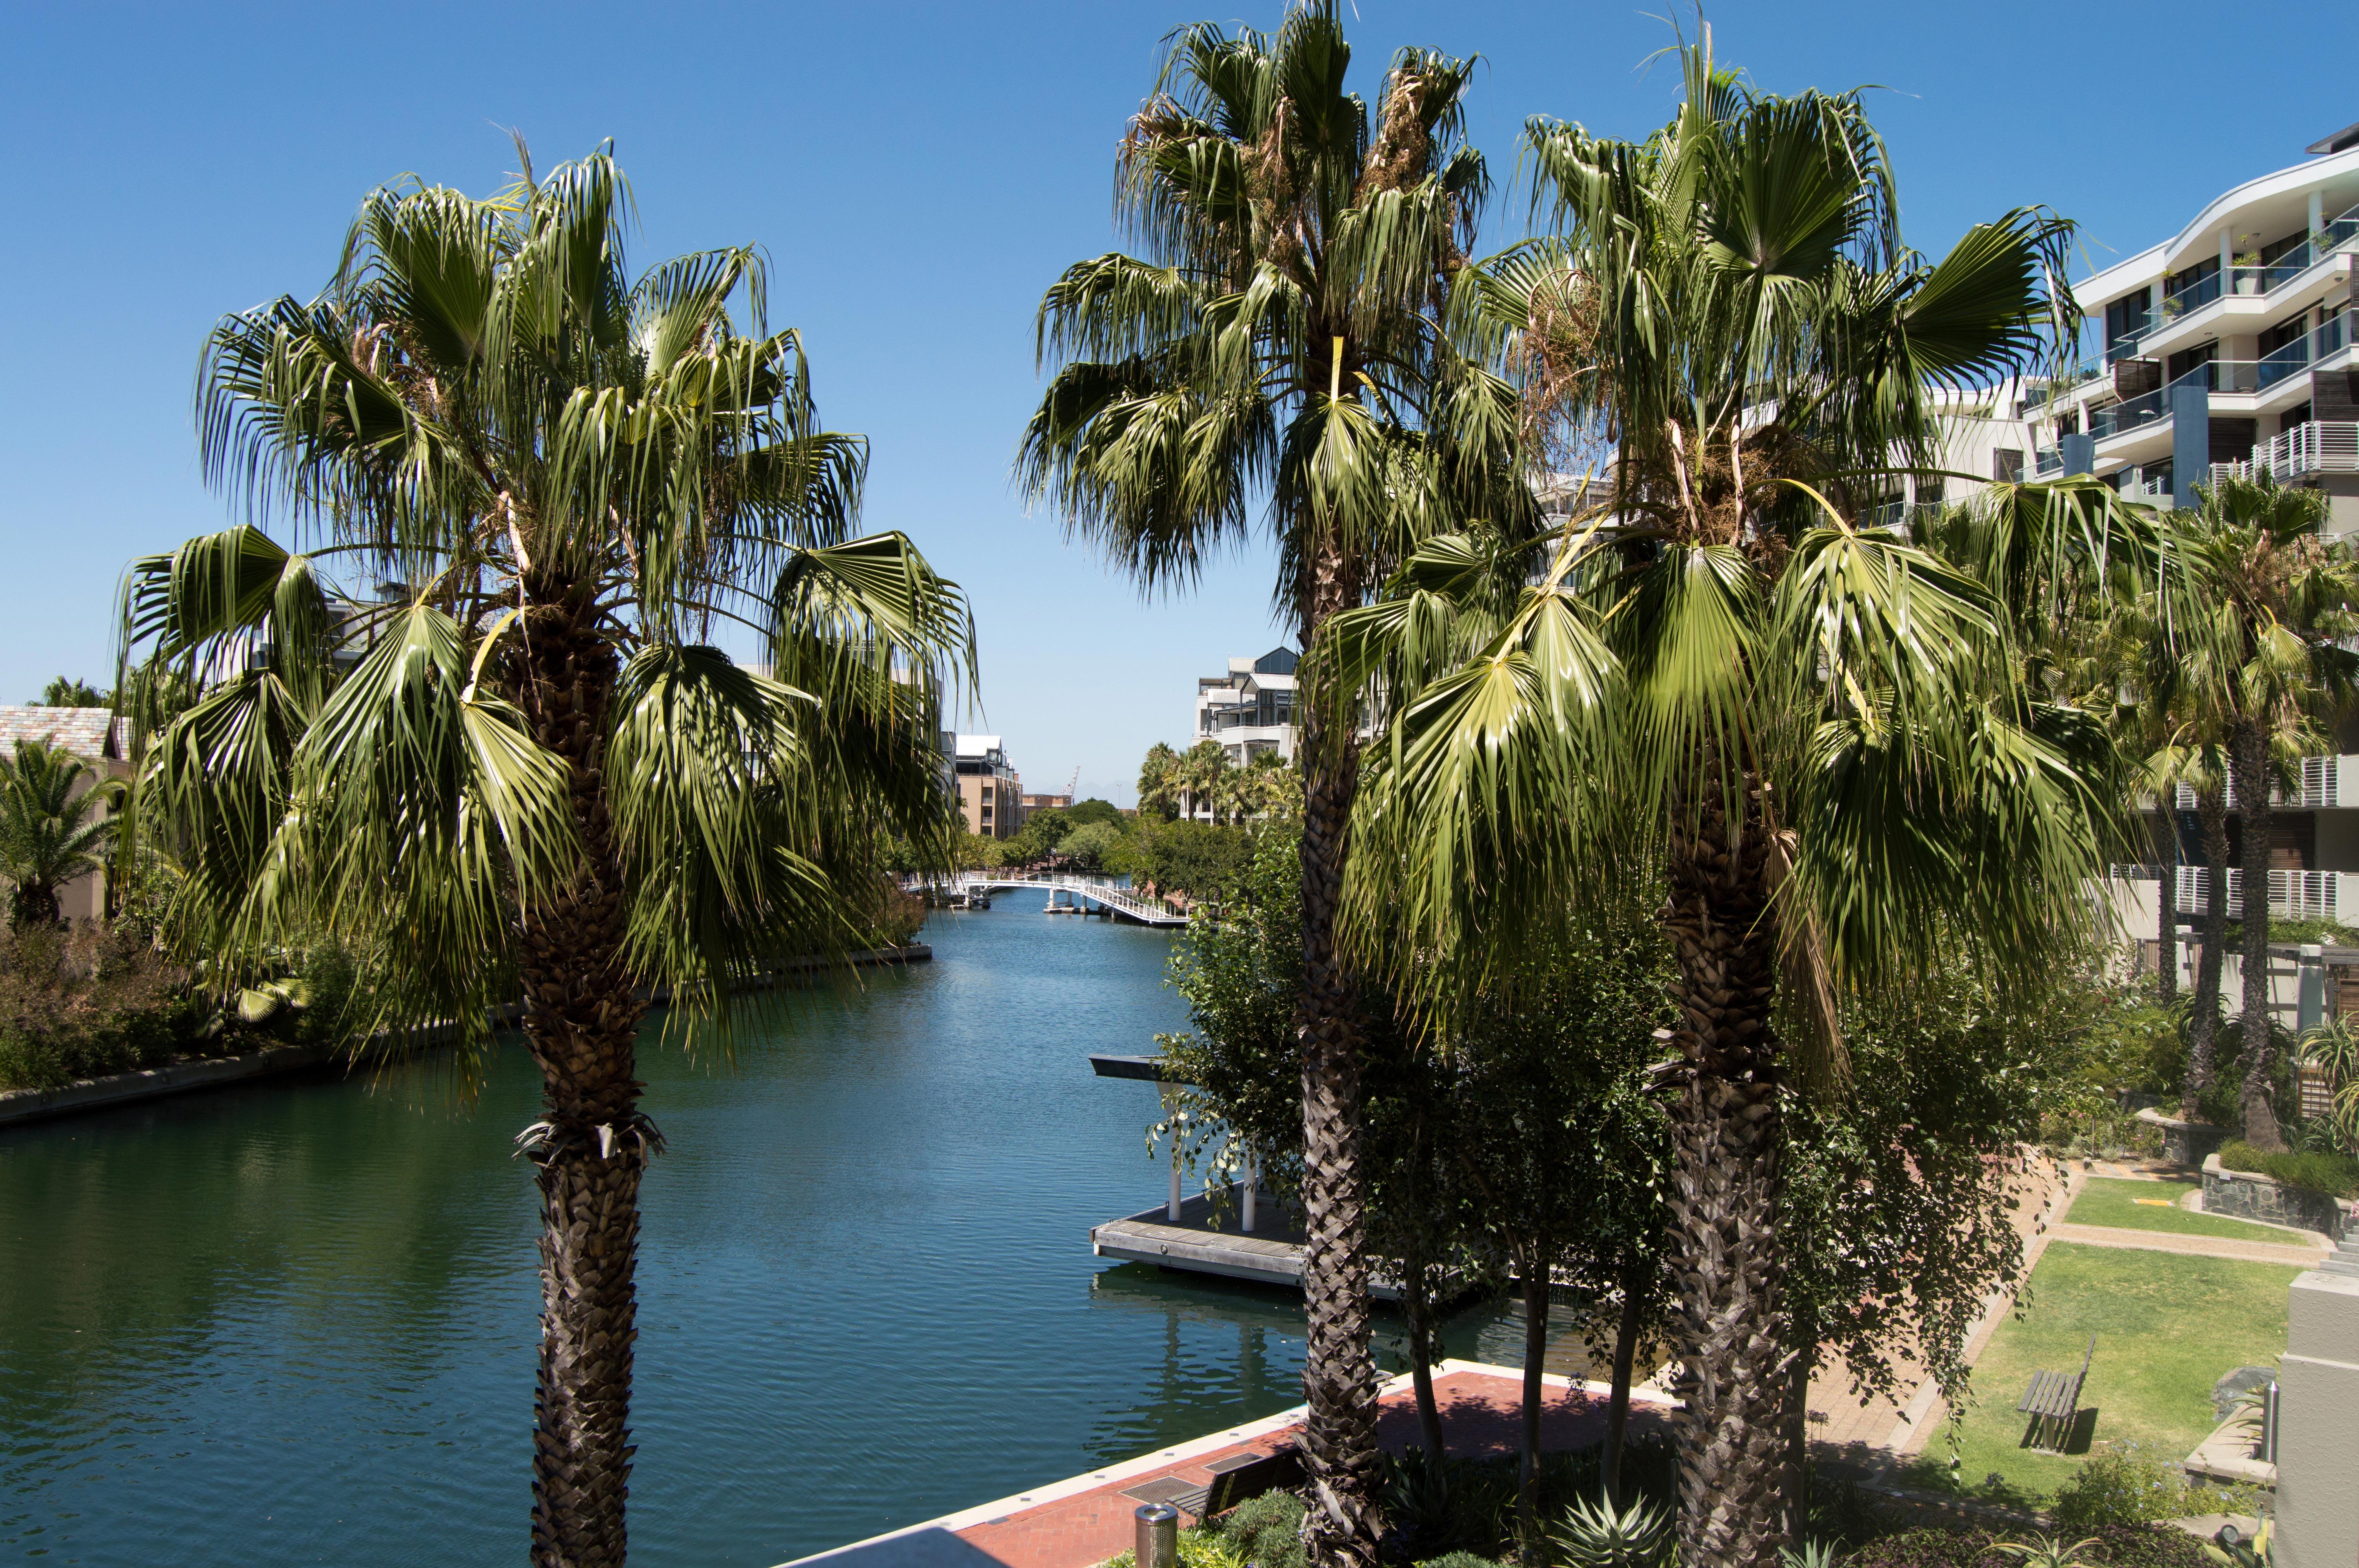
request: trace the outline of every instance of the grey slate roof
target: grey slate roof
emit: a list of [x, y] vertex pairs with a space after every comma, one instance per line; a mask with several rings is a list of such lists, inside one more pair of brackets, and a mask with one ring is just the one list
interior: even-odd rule
[[109, 708], [56, 708], [30, 705], [0, 705], [0, 754], [13, 755], [16, 742], [20, 740], [48, 742], [92, 761], [122, 756], [114, 713]]

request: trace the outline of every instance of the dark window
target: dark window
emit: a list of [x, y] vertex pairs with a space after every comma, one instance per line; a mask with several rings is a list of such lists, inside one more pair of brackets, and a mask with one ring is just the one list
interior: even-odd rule
[[2312, 421], [2312, 404], [2306, 402], [2288, 409], [2280, 418], [2280, 432], [2287, 431]]
[[[2166, 362], [2165, 384], [2176, 382], [2200, 367], [2215, 362], [2218, 353], [2217, 341], [2169, 355]], [[2212, 384], [2212, 378], [2206, 376], [2206, 385]]]
[[2105, 308], [2106, 340], [2109, 348], [2122, 340], [2143, 330], [2148, 322], [2150, 308], [2147, 292], [2140, 292], [2107, 304]]
[[1993, 461], [1993, 480], [2004, 482], [2012, 482], [2024, 464], [2024, 454], [2020, 449], [2001, 448], [1995, 450]]
[[2301, 339], [2308, 330], [2307, 313], [2303, 311], [2259, 333], [2256, 346], [2258, 355], [2265, 356], [2273, 351]]
[[2190, 286], [2217, 275], [2220, 269], [2218, 258], [2213, 255], [2190, 267], [2167, 275], [2164, 286], [2165, 297], [2180, 293]]

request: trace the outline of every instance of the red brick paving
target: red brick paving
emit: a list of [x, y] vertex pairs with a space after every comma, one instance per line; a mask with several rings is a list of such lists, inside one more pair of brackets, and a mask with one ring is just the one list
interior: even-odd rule
[[[1268, 1452], [1297, 1430], [1291, 1426], [1248, 1441], [1224, 1445], [1083, 1491], [957, 1530], [958, 1537], [1012, 1568], [1091, 1568], [1131, 1545], [1136, 1501], [1120, 1494], [1161, 1476], [1177, 1475], [1198, 1486], [1209, 1483], [1211, 1462], [1250, 1450]], [[1521, 1395], [1520, 1379], [1455, 1368], [1436, 1377], [1436, 1394], [1450, 1454], [1461, 1457], [1515, 1452], [1520, 1444]], [[1605, 1421], [1604, 1400], [1557, 1381], [1546, 1390], [1541, 1445], [1548, 1450], [1575, 1449], [1603, 1439]], [[1379, 1442], [1393, 1454], [1418, 1442], [1419, 1433], [1412, 1393], [1404, 1386], [1379, 1403]], [[1655, 1428], [1664, 1421], [1660, 1407], [1634, 1402], [1633, 1433]]]

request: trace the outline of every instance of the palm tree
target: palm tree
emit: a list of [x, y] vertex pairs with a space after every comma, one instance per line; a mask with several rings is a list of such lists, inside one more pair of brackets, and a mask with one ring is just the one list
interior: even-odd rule
[[[225, 971], [321, 935], [401, 955], [385, 1023], [451, 1019], [473, 1041], [488, 1003], [520, 994], [545, 1108], [518, 1139], [536, 1168], [543, 1219], [531, 1552], [536, 1564], [618, 1564], [625, 1559], [638, 1185], [661, 1141], [633, 1070], [646, 987], [669, 989], [668, 1036], [728, 1044], [734, 983], [794, 955], [852, 948], [890, 835], [943, 856], [951, 816], [930, 752], [946, 675], [973, 668], [964, 601], [897, 533], [852, 539], [866, 445], [819, 425], [799, 338], [766, 327], [763, 260], [751, 246], [680, 255], [634, 277], [624, 256], [628, 187], [604, 150], [482, 200], [410, 181], [367, 196], [327, 291], [223, 317], [202, 361], [197, 411], [206, 474], [318, 542], [305, 556], [244, 524], [134, 563], [125, 594], [125, 646], [146, 649], [144, 677], [201, 676], [211, 689], [155, 737], [142, 807], [187, 874], [165, 925], [174, 944], [219, 955]], [[761, 638], [768, 672], [740, 667], [705, 641], [715, 624], [745, 625]], [[375, 592], [339, 594], [327, 574], [337, 564]]]
[[1142, 813], [1150, 813], [1169, 819], [1177, 815], [1181, 786], [1179, 782], [1180, 754], [1166, 743], [1158, 742], [1149, 749], [1143, 762], [1138, 782], [1139, 806]]
[[10, 923], [13, 928], [56, 925], [62, 919], [60, 894], [67, 884], [102, 871], [117, 830], [114, 817], [92, 816], [102, 806], [111, 806], [123, 796], [120, 782], [101, 780], [81, 757], [41, 741], [18, 740], [13, 759], [0, 757], [0, 874], [11, 886]]
[[[1210, 555], [1248, 535], [1250, 509], [1262, 495], [1281, 565], [1277, 599], [1290, 609], [1304, 645], [1331, 617], [1360, 602], [1415, 541], [1508, 474], [1519, 421], [1512, 387], [1456, 359], [1444, 318], [1489, 180], [1481, 157], [1462, 142], [1462, 97], [1473, 64], [1427, 50], [1402, 49], [1387, 70], [1375, 111], [1345, 86], [1351, 52], [1332, 0], [1296, 6], [1274, 36], [1199, 23], [1175, 32], [1156, 90], [1129, 125], [1116, 169], [1120, 216], [1144, 254], [1110, 254], [1070, 266], [1043, 299], [1038, 340], [1054, 376], [1023, 438], [1018, 470], [1026, 490], [1152, 589], [1191, 579]], [[1335, 946], [1337, 906], [1357, 763], [1351, 715], [1310, 707], [1302, 713], [1306, 815], [1301, 842], [1304, 963], [1299, 1020], [1304, 1088], [1307, 1461], [1317, 1502], [1307, 1528], [1314, 1563], [1373, 1563], [1377, 1550], [1372, 1362], [1369, 1354], [1355, 986]]]
[[1957, 542], [1964, 565], [1856, 521], [1893, 467], [1931, 467], [1930, 389], [1998, 378], [2043, 352], [2045, 324], [2077, 325], [2046, 280], [2062, 276], [2063, 223], [2028, 211], [1972, 229], [1937, 265], [1899, 245], [1889, 171], [1856, 95], [1765, 96], [1713, 64], [1707, 47], [1683, 49], [1686, 97], [1677, 117], [1643, 145], [1607, 141], [1550, 121], [1530, 126], [1530, 148], [1564, 237], [1488, 266], [1483, 297], [1512, 328], [1542, 413], [1612, 456], [1602, 503], [1567, 524], [1538, 583], [1474, 617], [1496, 627], [1468, 657], [1448, 658], [1452, 551], [1473, 560], [1489, 546], [1436, 540], [1394, 601], [1339, 618], [1326, 655], [1391, 712], [1353, 816], [1348, 932], [1382, 934], [1389, 909], [1411, 939], [1357, 956], [1446, 1006], [1614, 880], [1651, 872], [1668, 884], [1660, 916], [1677, 957], [1665, 1090], [1675, 1091], [1673, 1224], [1685, 1404], [1680, 1424], [1680, 1562], [1747, 1567], [1777, 1559], [1792, 1332], [1780, 1290], [1780, 1104], [1790, 1090], [1839, 1097], [1843, 1077], [1834, 1005], [1843, 990], [1900, 984], [1961, 935], [1995, 967], [2037, 963], [2087, 919], [2082, 887], [2101, 871], [2118, 794], [2102, 723], [2049, 699], [2018, 638], [2011, 607], [2093, 572], [2136, 522], [2094, 481], [2008, 488]]
[[2347, 706], [2359, 683], [2359, 656], [2340, 644], [2359, 631], [2359, 562], [2320, 536], [2327, 503], [2324, 492], [2277, 486], [2266, 476], [2244, 480], [2231, 475], [2201, 493], [2200, 508], [2174, 519], [2183, 600], [2179, 611], [2188, 673], [2180, 678], [2213, 713], [2239, 821], [2243, 904], [2241, 961], [2245, 1079], [2240, 1096], [2245, 1140], [2258, 1149], [2280, 1149], [2285, 1143], [2271, 1100], [2276, 1052], [2269, 1000], [2267, 922], [2272, 791], [2281, 783], [2299, 784], [2300, 758], [2332, 749], [2325, 721]]

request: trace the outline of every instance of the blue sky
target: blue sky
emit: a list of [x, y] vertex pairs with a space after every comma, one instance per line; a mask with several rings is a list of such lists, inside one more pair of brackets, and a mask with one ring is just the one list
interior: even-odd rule
[[[1204, 16], [1274, 27], [1281, 11], [1121, 2], [1090, 5], [330, 7], [143, 11], [95, 5], [9, 7], [0, 20], [6, 227], [0, 243], [1, 700], [25, 701], [54, 673], [109, 678], [114, 590], [125, 559], [223, 524], [225, 503], [201, 485], [189, 419], [191, 376], [205, 330], [222, 312], [321, 286], [361, 196], [404, 171], [484, 194], [515, 166], [505, 126], [521, 128], [544, 165], [613, 137], [640, 202], [635, 261], [747, 240], [770, 250], [772, 318], [806, 330], [827, 421], [873, 439], [868, 524], [903, 528], [971, 594], [980, 626], [983, 710], [963, 726], [1001, 732], [1028, 786], [1132, 799], [1138, 757], [1155, 740], [1184, 741], [1196, 675], [1284, 639], [1269, 611], [1270, 553], [1259, 546], [1222, 563], [1190, 594], [1150, 601], [1021, 504], [1007, 481], [1012, 449], [1038, 392], [1029, 332], [1039, 293], [1066, 263], [1109, 249], [1112, 153], [1172, 27]], [[1975, 220], [2043, 202], [2078, 220], [2098, 268], [2165, 237], [2225, 186], [2299, 160], [2305, 144], [2359, 117], [2325, 62], [2359, 44], [2347, 5], [2278, 5], [2243, 20], [2216, 5], [1985, 3], [1969, 5], [1733, 4], [1710, 6], [1719, 52], [1772, 90], [1882, 84], [1872, 109], [1892, 148], [1910, 243], [1938, 253]], [[1670, 38], [1662, 4], [1359, 4], [1348, 9], [1364, 92], [1405, 42], [1485, 57], [1470, 98], [1472, 131], [1506, 189], [1490, 223], [1499, 240], [1521, 232], [1515, 136], [1532, 113], [1637, 136], [1667, 117], [1677, 72], [1640, 63]]]

